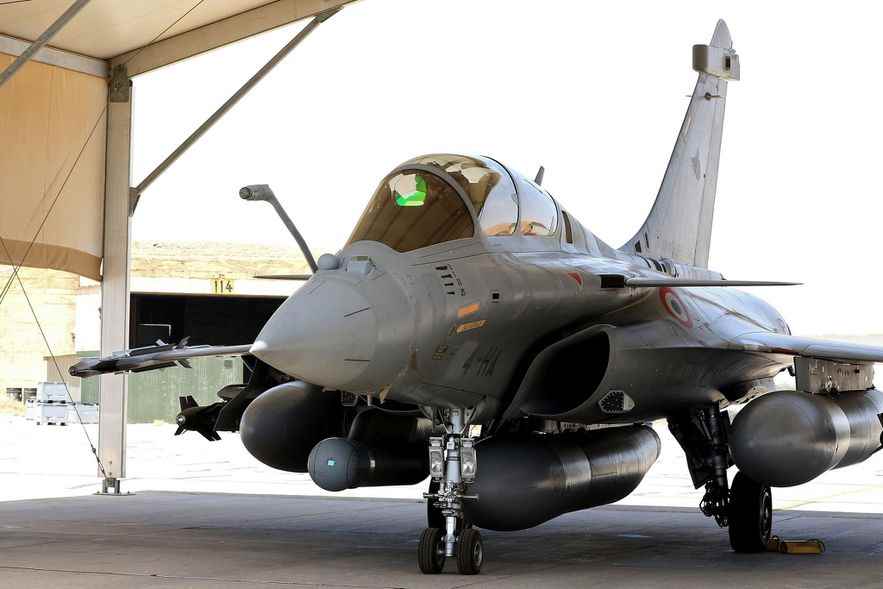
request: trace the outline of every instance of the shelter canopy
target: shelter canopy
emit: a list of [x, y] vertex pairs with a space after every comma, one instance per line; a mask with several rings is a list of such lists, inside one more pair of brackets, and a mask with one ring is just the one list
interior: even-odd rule
[[[114, 65], [125, 62], [130, 77], [343, 5], [353, 0], [206, 0], [195, 7], [197, 0], [90, 0], [70, 22], [12, 78], [0, 87], [0, 142], [4, 147], [0, 161], [0, 234], [10, 251], [11, 263], [18, 264], [30, 247], [24, 266], [60, 269], [99, 280], [102, 259], [105, 182], [106, 118], [101, 116], [108, 99], [107, 79]], [[0, 4], [0, 72], [72, 4], [73, 0], [42, 0]], [[0, 264], [11, 264], [8, 256], [0, 247]]]

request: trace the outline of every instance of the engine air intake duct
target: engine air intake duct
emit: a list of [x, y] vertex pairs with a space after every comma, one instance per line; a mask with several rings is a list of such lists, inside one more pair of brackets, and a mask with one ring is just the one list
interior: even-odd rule
[[478, 467], [476, 479], [468, 488], [469, 495], [477, 495], [479, 499], [464, 501], [464, 510], [467, 518], [478, 527], [494, 530], [510, 531], [530, 528], [565, 513], [611, 503], [623, 498], [635, 489], [658, 457], [661, 443], [653, 429], [645, 426], [626, 426], [581, 433], [544, 435], [524, 439], [500, 437], [487, 439], [476, 445]]
[[729, 436], [729, 440], [734, 461], [740, 470], [758, 482], [776, 487], [793, 486], [807, 482], [829, 470], [860, 463], [881, 448], [883, 393], [874, 388], [864, 391], [853, 391], [829, 394], [813, 394], [795, 391], [773, 392], [751, 402], [735, 417]]

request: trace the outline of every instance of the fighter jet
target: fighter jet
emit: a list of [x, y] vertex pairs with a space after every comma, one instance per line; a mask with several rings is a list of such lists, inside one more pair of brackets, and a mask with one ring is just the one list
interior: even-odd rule
[[[347, 242], [337, 253], [314, 258], [267, 186], [249, 186], [239, 192], [244, 199], [270, 201], [303, 248], [315, 273], [273, 314], [255, 341], [236, 346], [167, 346], [84, 360], [70, 370], [76, 376], [167, 367], [196, 356], [241, 354], [251, 369], [250, 382], [221, 390], [219, 403], [200, 409], [188, 400], [179, 428], [196, 428], [210, 439], [215, 431], [239, 431], [243, 444], [257, 459], [276, 469], [309, 473], [317, 485], [331, 491], [367, 486], [417, 484], [428, 477], [427, 525], [419, 540], [417, 560], [422, 573], [439, 573], [451, 558], [461, 574], [478, 574], [485, 558], [480, 530], [528, 529], [565, 513], [616, 502], [634, 490], [659, 456], [661, 442], [649, 423], [664, 419], [684, 450], [693, 484], [706, 490], [699, 509], [728, 530], [733, 551], [762, 552], [771, 538], [772, 488], [803, 484], [831, 469], [859, 463], [881, 448], [883, 394], [873, 386], [873, 363], [883, 361], [883, 348], [795, 337], [780, 314], [763, 300], [733, 287], [788, 284], [727, 279], [708, 265], [727, 85], [740, 77], [740, 66], [727, 26], [720, 20], [709, 44], [693, 46], [693, 66], [699, 76], [660, 188], [647, 220], [626, 244], [614, 249], [587, 229], [542, 187], [542, 171], [532, 180], [489, 157], [438, 154], [415, 157], [383, 177]], [[777, 390], [772, 378], [786, 370], [796, 375], [796, 390]], [[728, 409], [747, 403], [732, 421]], [[727, 469], [739, 467], [731, 483]]]

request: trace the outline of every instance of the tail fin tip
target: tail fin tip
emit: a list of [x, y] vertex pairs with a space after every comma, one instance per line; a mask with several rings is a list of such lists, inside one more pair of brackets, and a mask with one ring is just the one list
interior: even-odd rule
[[739, 80], [739, 57], [732, 49], [732, 40], [729, 29], [723, 20], [719, 20], [709, 45], [696, 45], [693, 49], [693, 68], [698, 71], [698, 79], [654, 204], [645, 222], [630, 241], [621, 247], [621, 251], [668, 259], [704, 268], [708, 266], [708, 260], [726, 96], [727, 80]]

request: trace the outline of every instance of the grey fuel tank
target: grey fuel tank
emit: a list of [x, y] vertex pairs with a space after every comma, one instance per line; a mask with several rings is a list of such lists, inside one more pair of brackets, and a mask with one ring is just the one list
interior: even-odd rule
[[476, 445], [478, 467], [476, 479], [468, 488], [469, 495], [477, 495], [478, 499], [464, 501], [464, 510], [468, 519], [478, 527], [495, 530], [518, 530], [530, 528], [565, 513], [611, 503], [623, 498], [636, 488], [659, 455], [660, 441], [653, 429], [645, 426], [626, 426], [585, 433], [542, 435], [527, 439], [491, 438]]
[[807, 482], [829, 470], [859, 463], [865, 460], [880, 448], [883, 431], [880, 416], [883, 412], [883, 393], [875, 389], [852, 391], [828, 395], [789, 391], [771, 393], [749, 403], [735, 418], [729, 436], [730, 445], [734, 460], [739, 469], [754, 480], [775, 487], [793, 486]]

